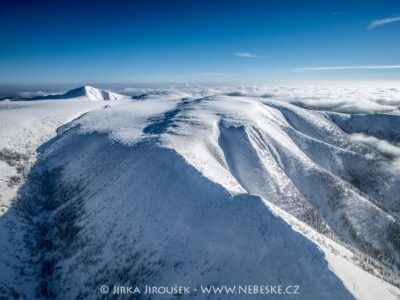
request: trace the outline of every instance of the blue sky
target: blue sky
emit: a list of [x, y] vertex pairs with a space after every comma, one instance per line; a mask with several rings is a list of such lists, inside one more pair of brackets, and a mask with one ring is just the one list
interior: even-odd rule
[[14, 1], [0, 3], [0, 84], [86, 83], [179, 82], [253, 82], [312, 80], [400, 80], [400, 1], [283, 1], [217, 1], [167, 1], [39, 1]]

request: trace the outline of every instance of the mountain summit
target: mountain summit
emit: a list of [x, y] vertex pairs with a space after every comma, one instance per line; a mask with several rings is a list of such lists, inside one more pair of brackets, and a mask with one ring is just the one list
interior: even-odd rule
[[92, 101], [100, 101], [115, 100], [124, 98], [128, 98], [126, 96], [108, 91], [107, 90], [103, 90], [89, 86], [82, 86], [62, 94], [49, 95], [36, 97], [31, 100], [35, 100], [66, 99], [86, 99]]

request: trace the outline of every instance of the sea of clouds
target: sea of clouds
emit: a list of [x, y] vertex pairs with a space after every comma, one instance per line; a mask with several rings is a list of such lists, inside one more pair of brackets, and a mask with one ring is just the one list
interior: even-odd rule
[[[298, 106], [313, 109], [345, 113], [354, 113], [358, 114], [367, 113], [379, 113], [400, 114], [400, 87], [329, 87], [309, 86], [305, 87], [293, 86], [228, 86], [208, 87], [192, 85], [185, 85], [166, 88], [162, 89], [162, 93], [184, 93], [199, 97], [216, 94], [223, 94], [231, 96], [240, 96], [269, 98], [288, 102]], [[141, 94], [161, 93], [161, 89], [150, 88], [131, 88], [127, 87], [119, 90], [117, 92], [134, 96]]]
[[[305, 86], [286, 86], [282, 85], [272, 86], [255, 85], [219, 86], [209, 86], [189, 84], [166, 87], [130, 87], [128, 86], [111, 89], [112, 91], [126, 95], [136, 97], [144, 94], [150, 96], [164, 97], [179, 95], [197, 97], [202, 97], [210, 95], [221, 94], [232, 96], [240, 96], [269, 98], [286, 102], [306, 108], [320, 110], [354, 114], [373, 113], [383, 113], [400, 115], [400, 86], [392, 87], [372, 87], [368, 86], [358, 87]], [[47, 94], [44, 89], [38, 90], [20, 90], [14, 95], [24, 98], [30, 98]], [[64, 87], [60, 92], [61, 93], [68, 91]], [[50, 94], [57, 94], [53, 88]]]

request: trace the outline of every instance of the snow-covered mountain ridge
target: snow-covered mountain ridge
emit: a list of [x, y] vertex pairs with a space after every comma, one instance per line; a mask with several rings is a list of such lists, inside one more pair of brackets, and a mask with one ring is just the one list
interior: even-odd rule
[[[178, 102], [175, 107], [162, 114], [141, 123], [127, 113], [128, 107], [117, 107], [109, 111], [89, 114], [69, 126], [79, 125], [79, 132], [107, 132], [111, 138], [130, 144], [155, 137], [158, 143], [177, 152], [205, 176], [233, 193], [246, 192], [257, 195], [281, 207], [286, 211], [306, 222], [322, 232], [328, 233], [358, 248], [373, 252], [384, 262], [398, 270], [399, 262], [397, 239], [391, 241], [388, 237], [397, 232], [400, 207], [397, 199], [399, 192], [399, 178], [396, 158], [390, 157], [367, 144], [353, 141], [351, 135], [345, 134], [345, 123], [340, 123], [343, 129], [334, 123], [329, 115], [315, 111], [310, 111], [271, 99], [219, 96], [208, 97]], [[131, 119], [137, 135], [132, 137], [132, 131], [126, 128], [126, 117]], [[139, 110], [140, 105], [133, 105], [132, 109]], [[99, 119], [107, 121], [100, 124]]]
[[[399, 284], [399, 246], [398, 241], [399, 211], [398, 135], [398, 115], [349, 115], [305, 109], [269, 97], [196, 91], [191, 94], [186, 90], [181, 93], [145, 95], [138, 99], [91, 111], [58, 129], [58, 136], [39, 148], [40, 158], [19, 192], [19, 199], [0, 219], [0, 233], [10, 236], [8, 244], [0, 243], [9, 250], [0, 254], [0, 261], [8, 276], [0, 276], [6, 295], [10, 295], [18, 282], [16, 293], [29, 297], [66, 299], [99, 297], [98, 287], [103, 284], [145, 284], [150, 282], [165, 285], [177, 283], [193, 286], [212, 284], [276, 284], [299, 284], [303, 289], [297, 299], [344, 299], [348, 298], [371, 299], [378, 294], [393, 300], [399, 293], [398, 289], [369, 274], [365, 270], [395, 285]], [[294, 227], [294, 232], [282, 219]], [[192, 295], [202, 300], [203, 295]]]
[[63, 94], [48, 95], [44, 96], [40, 96], [32, 98], [32, 100], [41, 100], [64, 99], [86, 99], [90, 101], [101, 101], [114, 100], [123, 99], [128, 97], [123, 95], [112, 92], [111, 91], [103, 90], [89, 86], [83, 86], [78, 88], [71, 90]]

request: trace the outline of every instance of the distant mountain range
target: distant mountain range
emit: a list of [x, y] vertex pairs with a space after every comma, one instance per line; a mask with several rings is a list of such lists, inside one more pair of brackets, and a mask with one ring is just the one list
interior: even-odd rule
[[8, 100], [11, 101], [19, 101], [42, 100], [71, 100], [75, 99], [78, 100], [101, 101], [117, 100], [120, 99], [131, 98], [128, 96], [116, 93], [106, 90], [102, 90], [94, 87], [88, 86], [82, 86], [77, 88], [76, 88], [62, 94], [52, 94], [41, 96], [32, 97], [32, 98], [12, 96], [0, 98], [0, 101]]

